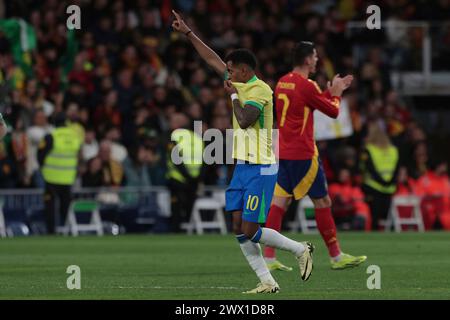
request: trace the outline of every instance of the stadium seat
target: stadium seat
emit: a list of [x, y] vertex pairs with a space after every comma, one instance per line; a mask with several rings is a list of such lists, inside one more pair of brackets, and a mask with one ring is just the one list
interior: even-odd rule
[[159, 214], [159, 209], [156, 198], [156, 195], [152, 193], [144, 194], [140, 196], [136, 221], [137, 224], [144, 225], [154, 225]]
[[[402, 226], [417, 226], [417, 231], [424, 232], [424, 227], [423, 220], [420, 207], [420, 198], [416, 196], [406, 195], [398, 195], [393, 197], [387, 220], [385, 226], [385, 231], [390, 231], [393, 225], [396, 232], [402, 232], [403, 230]], [[399, 211], [399, 207], [407, 207], [412, 208], [411, 215], [410, 217], [403, 217]]]
[[15, 236], [27, 236], [30, 234], [30, 230], [27, 224], [26, 210], [24, 209], [24, 205], [12, 197], [8, 196], [1, 199], [2, 203], [0, 206], [1, 225], [0, 229], [4, 230], [0, 232], [0, 236], [14, 237]]
[[[45, 221], [45, 207], [42, 205], [32, 205], [26, 209], [27, 220], [27, 224], [29, 227], [33, 235], [42, 235], [47, 234], [47, 229]], [[59, 224], [59, 214], [56, 219], [56, 222], [58, 226]]]
[[26, 224], [21, 222], [13, 221], [9, 223], [6, 229], [6, 234], [8, 237], [23, 236], [29, 236], [30, 234], [30, 230]]
[[[93, 200], [76, 200], [71, 202], [68, 213], [66, 221], [65, 226], [57, 229], [59, 233], [67, 234], [71, 234], [74, 236], [78, 236], [80, 232], [89, 232], [93, 231], [97, 233], [97, 235], [103, 235], [103, 228], [102, 221], [100, 215], [98, 202]], [[91, 214], [89, 223], [78, 223], [77, 216], [81, 213], [89, 213]]]
[[314, 205], [309, 197], [305, 197], [299, 201], [297, 208], [296, 214], [293, 222], [290, 223], [290, 227], [293, 232], [298, 230], [300, 228], [302, 232], [306, 234], [317, 233], [317, 225], [315, 219]]
[[[195, 201], [189, 222], [181, 224], [181, 228], [186, 230], [188, 234], [193, 234], [194, 231], [200, 235], [204, 234], [204, 231], [208, 229], [219, 229], [221, 234], [226, 234], [227, 232], [226, 224], [223, 212], [223, 208], [225, 204], [225, 195], [223, 191], [216, 191], [212, 193], [212, 197], [203, 197], [199, 198]], [[201, 210], [209, 210], [214, 211], [213, 218], [211, 221], [205, 221], [202, 219]]]

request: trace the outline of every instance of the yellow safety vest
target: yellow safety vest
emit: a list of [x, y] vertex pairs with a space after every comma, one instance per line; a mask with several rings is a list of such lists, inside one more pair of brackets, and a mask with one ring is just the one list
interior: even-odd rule
[[[397, 148], [393, 146], [386, 148], [380, 148], [369, 143], [366, 147], [369, 153], [375, 168], [379, 175], [386, 181], [390, 181], [392, 178], [396, 168], [399, 157]], [[396, 184], [395, 182], [389, 185], [383, 185], [376, 181], [372, 178], [369, 172], [366, 172], [364, 176], [364, 184], [382, 193], [393, 194], [396, 190]]]
[[167, 164], [168, 171], [167, 172], [167, 178], [176, 180], [182, 183], [186, 182], [186, 178], [181, 173], [172, 161], [172, 157], [178, 155], [182, 158], [182, 163], [190, 175], [195, 178], [200, 175], [202, 165], [203, 149], [204, 146], [202, 138], [192, 131], [185, 129], [177, 129], [172, 134], [170, 139], [176, 143], [176, 150], [172, 149], [170, 154], [168, 155]]
[[53, 141], [53, 147], [49, 154], [45, 157], [42, 173], [45, 181], [49, 183], [61, 185], [72, 185], [76, 179], [78, 159], [78, 153], [80, 149], [82, 141], [76, 131], [69, 127], [56, 128], [52, 133]]
[[80, 124], [76, 122], [68, 122], [67, 125], [67, 127], [69, 127], [75, 130], [75, 133], [76, 131], [78, 135], [80, 140], [83, 141], [84, 141], [85, 137], [85, 131], [84, 127]]

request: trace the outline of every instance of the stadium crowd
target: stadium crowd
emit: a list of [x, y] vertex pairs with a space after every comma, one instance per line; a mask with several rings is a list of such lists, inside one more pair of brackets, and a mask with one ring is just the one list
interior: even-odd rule
[[[55, 115], [62, 112], [84, 140], [77, 184], [83, 187], [169, 185], [169, 154], [170, 134], [176, 128], [192, 126], [194, 120], [203, 120], [203, 129], [216, 128], [222, 131], [231, 127], [231, 105], [223, 90], [222, 80], [200, 60], [185, 38], [171, 29], [171, 9], [178, 9], [199, 36], [223, 56], [230, 48], [243, 47], [254, 51], [259, 61], [258, 76], [274, 88], [279, 77], [291, 70], [290, 51], [296, 41], [309, 40], [315, 42], [319, 58], [319, 67], [314, 79], [322, 89], [336, 73], [355, 75], [356, 79], [344, 97], [348, 103], [354, 134], [347, 138], [317, 142], [330, 186], [330, 193], [334, 203], [336, 216], [363, 216], [362, 223], [352, 219], [351, 228], [370, 229], [373, 210], [382, 211], [375, 219], [384, 218], [387, 210], [379, 207], [379, 203], [390, 199], [393, 193], [388, 193], [387, 200], [374, 196], [364, 183], [366, 175], [377, 175], [376, 168], [367, 161], [366, 141], [396, 146], [400, 154], [394, 177], [389, 183], [398, 185], [396, 193], [421, 195], [430, 200], [425, 204], [426, 228], [450, 228], [450, 189], [447, 171], [448, 159], [439, 160], [432, 149], [426, 130], [414, 116], [411, 109], [391, 87], [389, 72], [393, 69], [416, 68], [418, 63], [413, 48], [393, 50], [396, 39], [389, 31], [365, 31], [346, 37], [347, 21], [365, 19], [368, 2], [356, 0], [326, 1], [173, 0], [137, 1], [112, 0], [69, 1], [81, 7], [81, 30], [68, 31], [66, 25], [68, 1], [0, 1], [0, 18], [4, 21], [22, 17], [28, 24], [30, 37], [35, 37], [35, 46], [32, 51], [15, 54], [20, 37], [10, 31], [5, 23], [0, 23], [0, 110], [8, 125], [9, 133], [0, 143], [0, 188], [43, 188], [45, 184], [39, 167], [38, 150], [43, 137], [52, 131]], [[382, 1], [383, 18], [394, 21], [449, 18], [450, 12], [448, 1], [440, 1], [428, 6], [424, 1]], [[196, 182], [208, 185], [226, 185], [231, 174], [231, 165], [205, 165]], [[449, 55], [443, 51], [435, 60], [442, 65], [449, 65]], [[442, 36], [442, 48], [450, 48], [450, 32], [450, 28]], [[352, 50], [357, 45], [364, 54], [355, 62]], [[421, 34], [411, 34], [413, 44], [420, 41]], [[389, 43], [385, 47], [374, 43]]]

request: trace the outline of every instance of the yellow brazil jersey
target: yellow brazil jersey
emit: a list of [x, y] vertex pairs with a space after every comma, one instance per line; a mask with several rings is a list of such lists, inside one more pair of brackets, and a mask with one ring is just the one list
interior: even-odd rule
[[246, 129], [241, 129], [237, 120], [233, 112], [233, 158], [257, 164], [270, 164], [275, 163], [275, 157], [272, 148], [273, 109], [272, 89], [266, 83], [255, 76], [246, 83], [233, 82], [234, 87], [237, 89], [240, 102], [242, 107], [246, 105], [251, 105], [256, 107], [261, 111], [259, 119], [252, 125]]

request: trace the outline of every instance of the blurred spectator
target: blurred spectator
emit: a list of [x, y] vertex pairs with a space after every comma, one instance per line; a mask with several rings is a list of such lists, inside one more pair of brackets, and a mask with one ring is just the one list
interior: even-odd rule
[[82, 147], [82, 160], [87, 161], [97, 156], [99, 150], [99, 146], [98, 142], [96, 138], [96, 133], [94, 129], [95, 128], [90, 127], [86, 129], [84, 143]]
[[86, 52], [80, 52], [75, 58], [73, 68], [71, 72], [69, 73], [68, 77], [69, 81], [75, 81], [82, 85], [88, 94], [92, 93], [94, 89], [94, 85], [92, 79], [92, 65], [87, 59]]
[[29, 180], [31, 180], [34, 187], [43, 188], [45, 187], [45, 182], [39, 169], [38, 157], [37, 156], [38, 148], [39, 144], [47, 134], [51, 133], [53, 127], [48, 123], [47, 118], [43, 110], [36, 110], [33, 119], [33, 125], [27, 129], [28, 146], [27, 155], [27, 164], [26, 173]]
[[106, 94], [102, 105], [98, 106], [95, 111], [93, 115], [93, 123], [96, 127], [99, 132], [104, 134], [108, 125], [120, 126], [122, 122], [122, 116], [117, 106], [117, 102], [118, 96], [116, 91], [112, 90]]
[[341, 169], [338, 173], [338, 181], [329, 185], [329, 194], [332, 201], [332, 210], [335, 221], [338, 226], [342, 227], [346, 224], [348, 224], [348, 228], [354, 230], [362, 230], [371, 231], [371, 216], [369, 207], [364, 201], [364, 195], [360, 188], [352, 184], [350, 171], [347, 169]]
[[94, 157], [89, 160], [87, 164], [87, 168], [85, 173], [83, 174], [82, 179], [82, 186], [85, 187], [102, 187], [104, 184], [104, 179], [102, 169], [102, 160], [98, 157]]
[[380, 220], [387, 218], [392, 196], [396, 190], [396, 180], [399, 163], [399, 157], [397, 148], [391, 144], [390, 140], [386, 133], [381, 129], [378, 123], [373, 122], [368, 125], [368, 134], [366, 141], [365, 148], [361, 156], [361, 167], [363, 175], [363, 189], [372, 214], [372, 230], [378, 230]]
[[[122, 128], [124, 135], [124, 141], [131, 143], [130, 137], [128, 137], [127, 133], [132, 130], [132, 114], [133, 104], [138, 94], [138, 88], [135, 83], [134, 74], [133, 70], [128, 68], [122, 68], [118, 73], [116, 80], [115, 88], [117, 92], [117, 108], [123, 121], [121, 128]], [[115, 100], [113, 105], [106, 104], [108, 108], [115, 108]], [[114, 125], [118, 125], [118, 123], [113, 123]], [[116, 114], [115, 109], [113, 114]], [[101, 117], [105, 115], [100, 114]]]
[[163, 160], [165, 160], [155, 147], [151, 146], [151, 144], [146, 144], [150, 176], [150, 180], [152, 181], [152, 185], [159, 186], [163, 186], [167, 184], [166, 179], [166, 166]]
[[[187, 116], [181, 113], [175, 113], [170, 120], [170, 127], [172, 131], [171, 140], [168, 147], [167, 171], [168, 181], [168, 186], [170, 190], [172, 199], [172, 209], [171, 224], [172, 232], [181, 232], [180, 226], [182, 222], [188, 221], [196, 198], [197, 189], [201, 172], [203, 155], [203, 141], [194, 131], [188, 130], [189, 126], [189, 120]], [[178, 157], [179, 159], [173, 161]]]
[[417, 182], [417, 188], [423, 197], [422, 210], [424, 220], [425, 229], [442, 228], [450, 231], [450, 183], [448, 173], [448, 165], [446, 161], [438, 160], [433, 163], [431, 167]]
[[7, 154], [5, 142], [0, 140], [0, 188], [17, 188], [18, 174], [15, 161], [12, 157]]
[[395, 193], [395, 195], [412, 195], [419, 196], [419, 191], [417, 183], [417, 181], [412, 178], [408, 175], [408, 171], [406, 167], [403, 166], [399, 168], [397, 182], [397, 189]]
[[111, 143], [111, 157], [116, 161], [122, 163], [127, 158], [128, 154], [128, 152], [126, 148], [120, 143], [121, 139], [121, 132], [119, 128], [114, 126], [113, 126], [108, 129], [107, 130], [105, 134], [105, 139], [110, 141]]
[[354, 182], [359, 182], [359, 169], [357, 166], [357, 153], [356, 149], [348, 145], [344, 145], [335, 151], [335, 164], [336, 168], [341, 169], [348, 169]]
[[418, 179], [427, 172], [429, 160], [428, 153], [428, 148], [426, 142], [420, 142], [414, 146], [413, 151], [412, 157], [409, 162], [409, 171], [414, 179]]
[[65, 114], [66, 114], [67, 120], [68, 125], [76, 131], [82, 141], [84, 141], [85, 130], [84, 126], [81, 122], [81, 115], [83, 114], [78, 104], [73, 102], [71, 102], [67, 107]]
[[147, 187], [152, 185], [152, 184], [149, 172], [149, 165], [151, 158], [150, 151], [143, 145], [141, 145], [132, 147], [129, 155], [124, 161], [123, 165], [124, 169], [125, 181], [125, 186], [136, 187]]
[[27, 155], [28, 147], [28, 138], [25, 129], [24, 123], [22, 118], [17, 118], [15, 124], [14, 130], [12, 131], [11, 138], [11, 143], [12, 153], [16, 166], [18, 174], [18, 185], [23, 186], [28, 186], [30, 183], [29, 177], [26, 174]]
[[7, 126], [5, 122], [4, 121], [2, 114], [0, 112], [0, 139], [1, 139], [6, 135], [7, 131]]
[[99, 147], [98, 156], [89, 160], [87, 171], [82, 178], [82, 187], [108, 187], [121, 186], [124, 174], [122, 164], [112, 158], [112, 143], [108, 140], [102, 140]]

